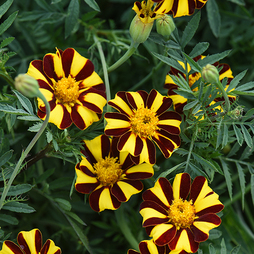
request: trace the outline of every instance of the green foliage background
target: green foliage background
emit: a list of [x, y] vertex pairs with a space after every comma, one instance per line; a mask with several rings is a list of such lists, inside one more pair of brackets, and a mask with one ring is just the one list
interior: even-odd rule
[[[194, 36], [185, 48], [185, 53], [189, 55], [194, 46], [202, 42], [209, 42], [209, 47], [204, 54], [209, 55], [216, 54], [231, 50], [227, 57], [219, 62], [229, 63], [235, 77], [240, 73], [238, 79], [241, 85], [247, 82], [247, 89], [239, 90], [240, 97], [237, 103], [244, 106], [244, 118], [233, 120], [228, 118], [229, 124], [225, 119], [209, 130], [192, 119], [188, 126], [183, 126], [182, 145], [167, 161], [161, 154], [157, 159], [157, 165], [154, 178], [144, 181], [144, 189], [152, 187], [156, 178], [162, 173], [171, 180], [175, 174], [187, 168], [192, 177], [201, 174], [208, 176], [210, 184], [219, 195], [224, 207], [222, 218], [223, 223], [218, 229], [212, 230], [208, 241], [200, 245], [199, 253], [252, 253], [254, 248], [254, 230], [253, 207], [254, 200], [253, 109], [253, 83], [249, 83], [254, 80], [254, 0], [233, 0], [229, 1], [209, 0], [201, 11], [201, 18]], [[100, 40], [109, 67], [127, 51], [131, 41], [128, 30], [131, 21], [134, 16], [132, 0], [41, 0], [3, 1], [11, 6], [2, 16], [0, 22], [0, 65], [1, 69], [0, 90], [0, 164], [2, 172], [0, 176], [1, 188], [9, 177], [22, 151], [28, 144], [41, 124], [36, 115], [36, 100], [29, 100], [17, 92], [13, 92], [4, 73], [5, 69], [12, 78], [27, 71], [30, 62], [35, 59], [42, 59], [46, 53], [54, 53], [56, 47], [63, 50], [72, 46], [82, 55], [93, 61], [97, 72], [103, 79], [100, 57], [93, 37], [95, 33]], [[61, 248], [63, 253], [126, 253], [131, 246], [124, 234], [129, 230], [138, 242], [147, 238], [145, 231], [141, 228], [142, 219], [138, 212], [141, 195], [135, 195], [117, 211], [105, 211], [99, 214], [91, 210], [87, 198], [73, 190], [75, 179], [74, 167], [80, 158], [80, 140], [92, 138], [102, 133], [103, 121], [82, 132], [73, 126], [66, 131], [61, 131], [51, 124], [27, 158], [39, 159], [22, 169], [15, 180], [14, 186], [8, 196], [8, 201], [0, 212], [0, 238], [2, 242], [6, 239], [15, 240], [17, 234], [22, 230], [40, 229], [45, 240], [50, 238]], [[160, 56], [164, 54], [165, 40], [155, 32], [155, 27], [149, 38], [130, 59], [116, 70], [109, 74], [112, 97], [119, 91], [135, 91], [141, 88], [149, 92], [153, 87], [166, 96], [166, 91], [163, 87], [165, 76], [170, 69], [169, 65], [160, 63]], [[186, 26], [194, 16], [175, 18], [175, 23], [181, 36]], [[191, 135], [200, 128], [202, 129], [191, 150]], [[191, 156], [187, 167], [186, 162], [189, 155]], [[244, 76], [243, 70], [248, 70]], [[9, 24], [8, 29], [3, 29]]]

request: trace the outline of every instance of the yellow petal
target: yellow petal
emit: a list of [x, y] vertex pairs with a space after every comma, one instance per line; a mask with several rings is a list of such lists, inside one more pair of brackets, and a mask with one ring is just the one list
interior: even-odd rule
[[160, 239], [161, 235], [172, 228], [173, 228], [173, 225], [171, 224], [158, 224], [160, 225], [156, 225], [152, 230], [150, 234], [151, 238], [152, 236], [154, 241], [156, 241], [159, 237]]
[[209, 235], [209, 231], [214, 228], [218, 227], [218, 225], [215, 225], [215, 224], [203, 221], [195, 221], [194, 220], [193, 225], [206, 234]]
[[182, 174], [184, 173], [180, 173], [176, 175], [174, 180], [172, 188], [173, 188], [173, 195], [174, 199], [180, 199], [180, 190], [181, 184]]
[[99, 207], [100, 211], [102, 211], [106, 209], [116, 210], [116, 208], [114, 208], [111, 197], [110, 193], [109, 188], [104, 188], [104, 189], [101, 193], [100, 197], [99, 198]]
[[138, 109], [139, 108], [143, 108], [144, 106], [144, 101], [140, 94], [136, 92], [128, 92], [129, 95], [130, 93], [133, 98]]
[[197, 213], [202, 210], [210, 207], [215, 205], [219, 205], [223, 204], [219, 201], [218, 197], [219, 198], [218, 194], [214, 193], [210, 195], [202, 199], [201, 200], [198, 196], [198, 200], [196, 200], [194, 204], [196, 212]]
[[[140, 213], [143, 218], [143, 224], [147, 219], [154, 218], [159, 218], [163, 219], [168, 217], [167, 216], [152, 208], [148, 207], [141, 209], [140, 212]], [[168, 225], [170, 224], [159, 224], [162, 225]], [[172, 225], [170, 223], [171, 227]]]
[[124, 194], [127, 200], [125, 201], [128, 201], [131, 196], [140, 192], [142, 191], [140, 189], [140, 191], [135, 188], [131, 185], [127, 183], [122, 181], [118, 181], [117, 184], [120, 187]]
[[50, 241], [50, 243], [46, 253], [49, 254], [55, 254], [59, 249], [60, 251], [60, 248], [54, 245], [56, 244], [51, 240], [50, 239], [47, 241]]
[[185, 229], [183, 229], [178, 240], [176, 245], [175, 250], [184, 250], [189, 253], [192, 253], [190, 244], [188, 235]]

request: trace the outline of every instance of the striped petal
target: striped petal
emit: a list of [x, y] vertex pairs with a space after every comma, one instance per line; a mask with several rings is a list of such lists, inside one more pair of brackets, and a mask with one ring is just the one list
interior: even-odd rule
[[153, 166], [150, 164], [145, 163], [137, 165], [136, 165], [130, 168], [125, 171], [125, 176], [123, 176], [127, 179], [133, 180], [142, 179], [146, 179], [152, 177], [154, 173]]
[[173, 185], [173, 193], [174, 199], [178, 199], [182, 198], [184, 200], [186, 199], [189, 193], [191, 185], [191, 181], [190, 176], [188, 173], [179, 173], [181, 174], [177, 174], [174, 180]]
[[148, 139], [142, 139], [143, 141], [143, 148], [139, 156], [139, 162], [137, 163], [136, 164], [144, 162], [151, 164], [155, 164], [156, 160], [156, 151], [155, 146], [152, 141], [151, 141]]
[[1, 249], [0, 253], [5, 254], [24, 254], [18, 245], [17, 245], [11, 241], [7, 240], [5, 241], [4, 242], [2, 246], [2, 251]]
[[124, 202], [128, 201], [131, 196], [140, 192], [143, 188], [143, 184], [138, 180], [120, 180], [114, 184], [111, 190], [111, 192], [120, 202]]
[[164, 113], [159, 117], [159, 121], [158, 126], [159, 128], [164, 130], [170, 133], [170, 134], [179, 135], [180, 133], [180, 128], [181, 120], [182, 120], [180, 115], [178, 113], [171, 111], [169, 111]]
[[127, 92], [126, 95], [128, 101], [130, 106], [134, 109], [137, 110], [139, 108], [143, 108], [145, 107], [145, 103], [143, 93], [139, 91], [140, 92]]
[[34, 229], [30, 231], [21, 231], [18, 235], [17, 239], [18, 243], [24, 252], [26, 254], [34, 253], [35, 254], [39, 254], [40, 251], [42, 246], [42, 237], [41, 233], [38, 229]]
[[97, 189], [89, 195], [89, 202], [92, 209], [97, 212], [100, 212], [106, 209], [115, 210], [119, 208], [121, 204], [111, 193], [109, 187], [102, 187]]
[[43, 246], [41, 250], [40, 254], [61, 254], [61, 249], [59, 247], [55, 246], [55, 244], [52, 240], [48, 239]]

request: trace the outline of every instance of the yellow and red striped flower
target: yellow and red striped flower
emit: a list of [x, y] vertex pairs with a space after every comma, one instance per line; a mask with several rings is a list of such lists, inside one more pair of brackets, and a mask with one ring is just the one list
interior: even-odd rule
[[[103, 108], [106, 103], [105, 85], [94, 69], [94, 65], [90, 60], [83, 57], [75, 50], [72, 48], [68, 48], [64, 51], [57, 49], [56, 54], [46, 54], [42, 60], [33, 60], [30, 64], [27, 74], [38, 80], [41, 92], [49, 102], [51, 108], [51, 112], [49, 121], [55, 124], [60, 129], [64, 129], [69, 127], [73, 123], [80, 129], [84, 130], [94, 122], [98, 121], [101, 117], [103, 110]], [[46, 111], [45, 106], [42, 100], [38, 99], [38, 116], [44, 120], [46, 116]]]
[[144, 161], [153, 165], [156, 161], [156, 151], [154, 143], [158, 146], [163, 154], [166, 158], [170, 157], [174, 149], [180, 146], [180, 129], [181, 117], [178, 113], [171, 111], [167, 111], [170, 107], [172, 103], [171, 99], [162, 95], [154, 89], [148, 94], [146, 91], [130, 92], [118, 92], [113, 100], [111, 100], [107, 103], [120, 112], [105, 113], [105, 118], [107, 122], [105, 129], [105, 134], [109, 136], [120, 137], [117, 145], [118, 151], [125, 151], [130, 153], [136, 164]]
[[176, 175], [172, 186], [166, 178], [159, 178], [154, 187], [145, 191], [143, 194], [143, 202], [140, 208], [140, 212], [143, 217], [143, 227], [145, 227], [148, 235], [152, 237], [156, 245], [161, 246], [168, 245], [171, 251], [185, 251], [188, 253], [194, 253], [198, 250], [200, 242], [204, 242], [208, 239], [210, 230], [220, 225], [221, 219], [215, 214], [221, 211], [224, 207], [218, 198], [218, 196], [208, 185], [208, 183], [205, 177], [201, 176], [196, 177], [191, 185], [191, 179], [189, 174], [185, 173], [181, 173]]
[[131, 159], [128, 152], [119, 152], [117, 149], [117, 145], [118, 139], [116, 138], [111, 139], [105, 135], [101, 135], [90, 141], [85, 141], [83, 154], [86, 156], [82, 158], [82, 161], [76, 165], [76, 171], [77, 177], [75, 185], [76, 190], [81, 193], [87, 194], [91, 193], [89, 197], [89, 202], [92, 209], [97, 212], [100, 212], [106, 209], [114, 210], [120, 207], [121, 202], [127, 202], [131, 196], [142, 191], [143, 185], [140, 180], [152, 177], [154, 173], [152, 165], [146, 163], [135, 165]]
[[17, 239], [19, 246], [13, 242], [8, 240], [4, 241], [0, 254], [40, 254], [61, 254], [61, 250], [59, 247], [55, 246], [54, 242], [52, 240], [48, 239], [42, 247], [42, 235], [39, 229], [34, 229], [30, 231], [22, 231], [18, 234]]
[[[164, 87], [164, 88], [169, 89], [167, 93], [170, 99], [171, 98], [172, 99], [175, 111], [181, 114], [183, 113], [183, 109], [184, 107], [187, 103], [187, 98], [184, 97], [178, 94], [173, 91], [178, 89], [178, 87], [170, 76], [171, 75], [180, 76], [180, 75], [186, 79], [186, 75], [178, 70], [172, 67], [171, 67], [169, 72], [166, 76]], [[217, 62], [213, 64], [213, 65], [219, 69], [220, 69], [219, 74], [219, 80], [221, 81], [225, 78], [227, 78], [227, 84], [225, 88], [226, 91], [230, 83], [233, 78], [232, 72], [229, 65], [225, 63], [221, 63]], [[197, 72], [195, 72], [189, 75], [189, 86], [192, 87], [194, 83], [200, 79], [201, 77], [201, 73]], [[225, 101], [223, 97], [219, 97], [214, 99], [214, 101], [210, 104], [213, 104], [219, 101]], [[193, 59], [193, 60], [197, 62], [199, 60], [205, 58], [205, 56], [198, 56]], [[229, 101], [234, 102], [236, 98], [235, 96], [229, 96]], [[187, 69], [189, 73], [191, 69], [191, 68], [189, 64], [187, 64]], [[183, 62], [179, 62], [179, 63], [185, 70], [185, 66]], [[193, 91], [198, 91], [198, 87], [194, 87]], [[218, 108], [221, 109], [221, 107]]]

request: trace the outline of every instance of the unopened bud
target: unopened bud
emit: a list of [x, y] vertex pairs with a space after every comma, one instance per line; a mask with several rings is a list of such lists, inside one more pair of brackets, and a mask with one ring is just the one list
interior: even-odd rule
[[173, 19], [172, 20], [171, 16], [165, 14], [160, 18], [156, 19], [156, 27], [157, 33], [161, 34], [163, 36], [168, 40], [170, 36], [170, 34], [174, 31], [175, 27], [175, 25]]
[[153, 22], [147, 23], [143, 23], [138, 16], [137, 14], [133, 19], [130, 26], [130, 34], [135, 44], [136, 43], [141, 43], [145, 42], [150, 34], [151, 31], [153, 26]]
[[202, 73], [202, 77], [204, 80], [205, 81], [212, 84], [213, 83], [218, 83], [219, 81], [219, 74], [218, 70], [214, 65], [208, 64], [204, 67], [203, 66]]
[[19, 74], [15, 79], [15, 88], [21, 93], [27, 97], [31, 98], [36, 97], [37, 97], [39, 89], [39, 85], [37, 80], [30, 76], [26, 74]]

